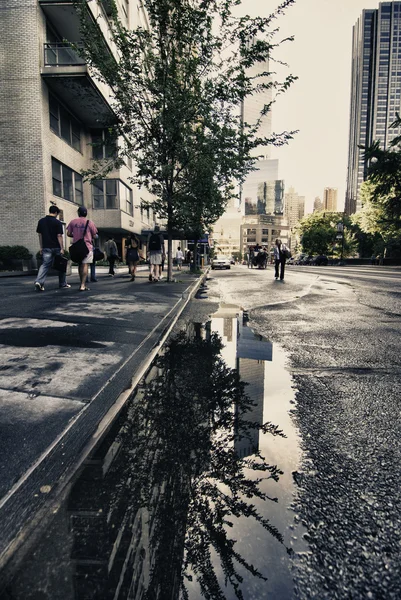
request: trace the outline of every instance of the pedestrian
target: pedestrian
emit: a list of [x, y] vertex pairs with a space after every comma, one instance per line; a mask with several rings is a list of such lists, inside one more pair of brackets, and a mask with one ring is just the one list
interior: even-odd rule
[[177, 268], [180, 272], [182, 268], [182, 264], [184, 257], [184, 255], [182, 251], [180, 246], [179, 245], [176, 252], [176, 256]]
[[[63, 226], [58, 217], [61, 211], [56, 205], [50, 206], [48, 215], [39, 220], [36, 229], [39, 237], [40, 253], [42, 257], [42, 263], [39, 269], [35, 284], [35, 289], [39, 292], [44, 291], [44, 285], [48, 272], [52, 265], [55, 255], [64, 255], [64, 237]], [[59, 288], [68, 288], [72, 287], [66, 281], [66, 272], [59, 272]]]
[[98, 235], [98, 231], [93, 222], [87, 218], [87, 208], [81, 205], [78, 209], [78, 217], [69, 222], [67, 229], [67, 235], [73, 238], [73, 243], [74, 243], [83, 238], [88, 249], [88, 253], [78, 265], [80, 281], [79, 291], [87, 291], [91, 288], [86, 287], [86, 281], [88, 273], [88, 265], [92, 263], [93, 259], [93, 240]]
[[160, 227], [156, 224], [153, 232], [149, 234], [147, 242], [147, 247], [149, 255], [150, 268], [149, 281], [153, 281], [158, 282], [161, 276], [161, 270], [162, 262], [164, 258], [165, 254], [164, 245], [164, 238], [162, 233], [160, 233]]
[[[280, 281], [284, 281], [285, 261], [286, 263], [287, 254], [289, 251], [288, 247], [282, 243], [281, 239], [276, 239], [275, 242], [274, 252], [275, 264], [275, 278], [277, 281], [280, 276]], [[279, 266], [280, 268], [280, 275], [279, 273]]]
[[140, 261], [140, 256], [139, 251], [141, 246], [141, 242], [138, 236], [134, 233], [130, 233], [127, 238], [126, 243], [126, 262], [128, 266], [131, 277], [130, 281], [135, 281], [137, 266]]
[[[98, 281], [96, 277], [96, 264], [94, 250], [95, 252], [95, 242], [93, 241], [92, 245], [93, 259], [89, 266], [90, 266], [90, 275], [88, 272], [86, 283], [89, 283], [89, 281], [93, 282], [97, 282]], [[96, 239], [100, 236], [96, 235], [95, 238]]]
[[105, 247], [104, 247], [108, 262], [109, 262], [109, 275], [114, 277], [115, 273], [115, 262], [118, 258], [118, 251], [117, 246], [112, 236], [110, 236], [105, 244]]

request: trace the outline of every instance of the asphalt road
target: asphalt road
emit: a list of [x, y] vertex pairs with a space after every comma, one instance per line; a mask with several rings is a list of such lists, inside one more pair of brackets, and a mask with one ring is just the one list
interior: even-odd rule
[[[302, 465], [294, 475], [297, 489], [292, 505], [295, 521], [304, 524], [309, 551], [296, 555], [293, 566], [294, 598], [309, 599], [397, 599], [401, 597], [400, 543], [401, 539], [401, 493], [400, 489], [401, 461], [401, 340], [401, 269], [385, 267], [287, 267], [285, 283], [275, 282], [272, 267], [260, 271], [238, 266], [228, 271], [211, 271], [207, 292], [208, 302], [230, 303], [241, 307], [250, 314], [250, 327], [286, 351], [296, 393], [293, 416], [301, 438]], [[198, 302], [191, 310], [207, 311], [207, 306]]]

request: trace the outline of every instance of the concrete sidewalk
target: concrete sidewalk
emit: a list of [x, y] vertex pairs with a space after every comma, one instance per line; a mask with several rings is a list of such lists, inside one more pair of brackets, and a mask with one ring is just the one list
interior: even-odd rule
[[174, 272], [177, 282], [148, 282], [148, 269], [140, 271], [135, 282], [131, 282], [125, 267], [113, 278], [98, 270], [98, 282], [90, 284], [92, 290], [82, 293], [78, 292], [78, 275], [67, 278], [72, 288], [59, 290], [57, 277], [49, 277], [45, 283], [46, 292], [34, 292], [34, 277], [3, 277], [0, 282], [0, 449], [0, 570], [4, 567], [30, 531], [68, 483], [76, 468], [96, 444], [143, 375], [183, 309], [200, 284], [201, 278], [184, 271]]

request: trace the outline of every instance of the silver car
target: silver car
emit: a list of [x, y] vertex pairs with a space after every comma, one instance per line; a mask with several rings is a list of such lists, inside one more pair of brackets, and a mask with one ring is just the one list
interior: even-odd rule
[[220, 268], [221, 269], [230, 269], [231, 267], [231, 262], [229, 257], [222, 255], [218, 255], [213, 258], [211, 262], [211, 266], [212, 270]]

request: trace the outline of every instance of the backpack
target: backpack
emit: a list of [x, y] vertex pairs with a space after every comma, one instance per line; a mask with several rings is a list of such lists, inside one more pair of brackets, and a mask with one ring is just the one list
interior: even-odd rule
[[160, 236], [161, 235], [152, 233], [149, 240], [148, 250], [151, 251], [160, 251], [161, 249], [161, 241]]

